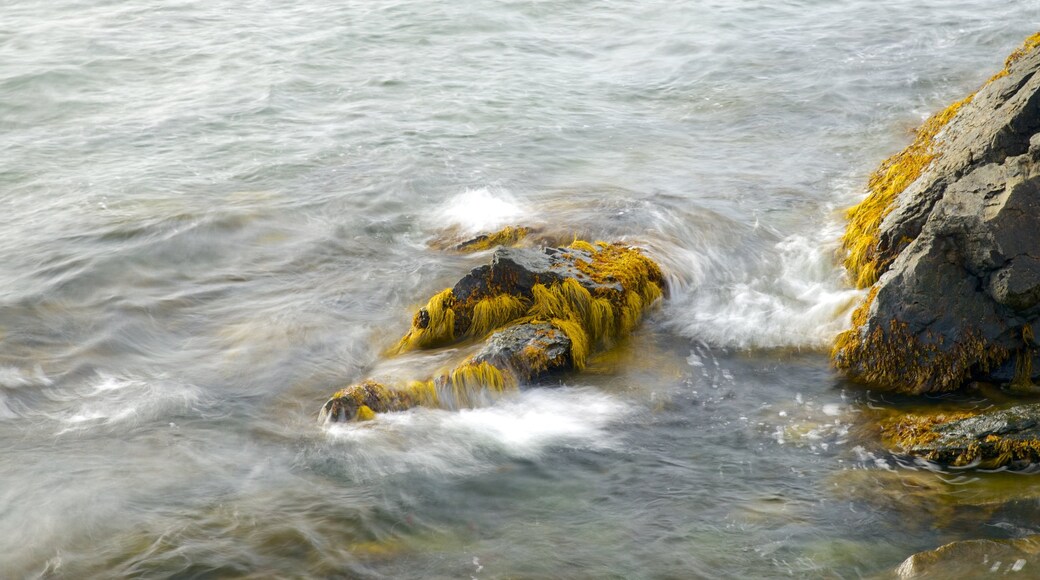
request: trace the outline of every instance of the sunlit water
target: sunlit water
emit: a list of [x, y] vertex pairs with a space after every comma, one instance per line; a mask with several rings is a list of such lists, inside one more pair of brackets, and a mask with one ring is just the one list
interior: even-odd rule
[[[859, 294], [846, 288], [835, 259], [843, 209], [861, 197], [869, 170], [908, 141], [908, 131], [931, 112], [979, 86], [1040, 20], [1035, 2], [979, 1], [728, 2], [588, 1], [107, 2], [67, 1], [0, 5], [0, 566], [2, 577], [726, 578], [867, 576], [887, 571], [911, 553], [952, 540], [1037, 533], [1035, 500], [1000, 504], [943, 500], [949, 489], [982, 493], [978, 478], [929, 479], [937, 492], [914, 499], [904, 478], [930, 475], [892, 467], [857, 426], [865, 412], [885, 403], [842, 382], [829, 368], [825, 349]], [[627, 345], [554, 389], [533, 389], [475, 410], [411, 410], [359, 425], [319, 426], [316, 412], [330, 392], [383, 366], [382, 350], [405, 330], [414, 307], [488, 257], [445, 254], [428, 244], [448, 228], [475, 233], [511, 223], [637, 244], [668, 270], [672, 296]], [[984, 483], [991, 489], [1039, 486], [1018, 476]]]

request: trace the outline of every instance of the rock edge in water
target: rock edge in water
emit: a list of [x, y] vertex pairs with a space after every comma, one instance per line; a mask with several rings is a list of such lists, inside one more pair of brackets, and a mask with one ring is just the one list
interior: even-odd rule
[[901, 450], [903, 453], [945, 466], [960, 467], [974, 467], [990, 469], [1005, 467], [1019, 469], [1040, 463], [1040, 402], [995, 411], [940, 413], [929, 415], [907, 414], [881, 423], [882, 438], [889, 447]]
[[369, 379], [336, 392], [322, 407], [319, 420], [333, 422], [371, 419], [375, 414], [422, 406], [457, 408], [477, 405], [503, 392], [516, 389], [555, 372], [584, 369], [587, 358], [631, 333], [647, 309], [663, 296], [664, 280], [660, 267], [638, 249], [619, 244], [577, 241], [566, 247], [496, 249], [489, 264], [474, 269], [453, 286], [436, 294], [414, 315], [411, 326], [391, 354], [449, 346], [468, 341], [483, 341], [483, 348], [450, 371], [393, 386]]
[[1026, 386], [1039, 376], [1038, 351], [1033, 329], [1040, 316], [1040, 229], [1035, 225], [1040, 209], [1040, 104], [1040, 36], [1035, 35], [1006, 60], [1005, 67], [978, 91], [932, 117], [918, 131], [916, 140], [907, 149], [885, 161], [870, 179], [868, 198], [849, 211], [849, 224], [843, 239], [847, 270], [857, 285], [870, 291], [853, 316], [853, 328], [837, 336], [832, 354], [837, 368], [853, 379], [881, 389], [916, 394], [956, 390], [972, 380]]
[[966, 580], [1001, 574], [1017, 573], [1013, 577], [1036, 577], [1040, 563], [1040, 536], [1035, 535], [1011, 540], [969, 540], [950, 543], [933, 550], [917, 553], [906, 559], [895, 571], [895, 577], [902, 579]]

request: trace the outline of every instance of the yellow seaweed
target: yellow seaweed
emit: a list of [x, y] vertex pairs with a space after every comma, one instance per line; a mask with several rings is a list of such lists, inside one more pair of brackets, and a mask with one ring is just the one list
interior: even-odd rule
[[455, 338], [455, 314], [453, 307], [456, 301], [452, 289], [448, 288], [430, 298], [426, 306], [420, 309], [413, 318], [411, 330], [402, 338], [398, 345], [398, 352], [415, 348], [431, 348], [451, 343]]
[[514, 246], [527, 237], [530, 232], [529, 228], [518, 226], [508, 226], [496, 232], [479, 236], [476, 238], [458, 245], [455, 249], [464, 252], [474, 252], [486, 250], [499, 246]]
[[467, 336], [483, 337], [495, 330], [506, 325], [522, 316], [526, 309], [522, 299], [509, 294], [497, 294], [477, 301], [473, 307], [473, 312], [469, 329], [467, 331]]

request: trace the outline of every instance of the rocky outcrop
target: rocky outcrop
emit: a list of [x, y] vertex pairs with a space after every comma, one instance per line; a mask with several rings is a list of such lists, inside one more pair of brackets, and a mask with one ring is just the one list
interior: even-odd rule
[[1029, 536], [1024, 538], [1009, 540], [972, 540], [949, 543], [934, 550], [918, 553], [909, 557], [895, 570], [895, 577], [902, 579], [969, 580], [998, 575], [1010, 577], [1035, 578], [1040, 572], [1040, 536]]
[[395, 386], [370, 379], [338, 391], [322, 406], [321, 421], [345, 421], [371, 418], [377, 413], [401, 410], [416, 406], [467, 407], [482, 403], [500, 393], [538, 382], [554, 372], [583, 369], [591, 353], [608, 348], [632, 331], [648, 307], [662, 297], [665, 282], [659, 267], [639, 250], [625, 245], [576, 241], [569, 246], [538, 249], [497, 248], [489, 264], [474, 269], [453, 286], [434, 295], [413, 317], [412, 325], [391, 354], [471, 343], [480, 343], [480, 349], [451, 370]]
[[919, 457], [943, 466], [993, 468], [1005, 467], [1020, 469], [1040, 462], [1040, 404], [1026, 404], [1000, 410], [982, 412], [940, 413], [929, 415], [904, 415], [881, 423], [882, 440], [891, 448], [915, 457]]
[[1040, 38], [1037, 34], [1007, 60], [1005, 68], [977, 92], [934, 116], [919, 130], [916, 142], [884, 163], [871, 179], [868, 199], [850, 211], [850, 222], [844, 241], [848, 254], [847, 269], [859, 286], [871, 288], [865, 301], [853, 315], [854, 327], [837, 338], [833, 354], [837, 367], [853, 378], [879, 388], [917, 394], [955, 390], [971, 380], [1025, 385], [1040, 376], [1033, 328], [1040, 320], [1040, 143]]

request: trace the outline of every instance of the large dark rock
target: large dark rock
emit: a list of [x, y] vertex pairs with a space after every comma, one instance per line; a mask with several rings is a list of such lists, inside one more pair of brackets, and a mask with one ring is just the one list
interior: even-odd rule
[[[1032, 41], [1009, 61], [1006, 68], [966, 102], [954, 104], [952, 117], [927, 144], [918, 143], [892, 164], [902, 171], [915, 160], [926, 162], [926, 168], [877, 215], [884, 218], [875, 234], [876, 245], [868, 245], [869, 266], [883, 272], [854, 318], [854, 329], [838, 337], [834, 353], [837, 365], [852, 377], [881, 388], [916, 393], [954, 390], [973, 380], [1024, 385], [1040, 376], [1033, 331], [1040, 319], [1040, 100], [1040, 52]], [[851, 212], [854, 221], [867, 211], [867, 202]]]
[[606, 289], [622, 292], [621, 284], [614, 282], [597, 282], [578, 266], [578, 262], [591, 263], [593, 258], [592, 253], [581, 249], [548, 247], [540, 249], [520, 248], [500, 248], [495, 251], [489, 264], [478, 267], [457, 282], [452, 291], [457, 301], [466, 302], [475, 297], [480, 298], [503, 293], [531, 298], [532, 288], [537, 284], [549, 286], [572, 277], [591, 292]]

